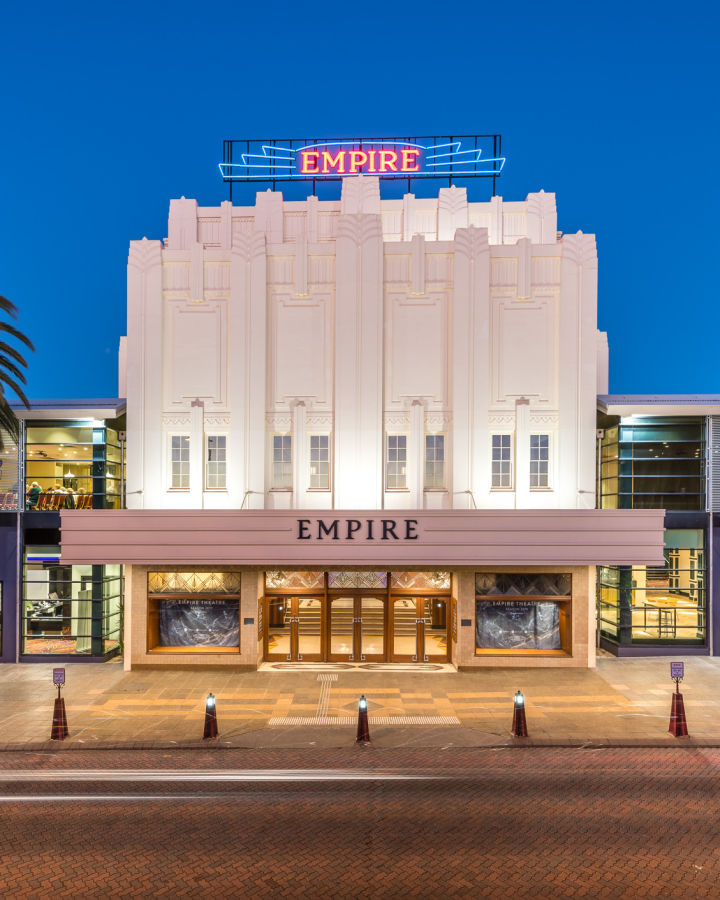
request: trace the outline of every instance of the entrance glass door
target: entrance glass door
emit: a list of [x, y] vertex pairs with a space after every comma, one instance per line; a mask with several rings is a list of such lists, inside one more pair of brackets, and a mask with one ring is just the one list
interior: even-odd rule
[[392, 601], [392, 648], [391, 655], [392, 661], [400, 662], [407, 661], [428, 661], [445, 662], [448, 658], [447, 631], [447, 598], [438, 598], [394, 597]]
[[315, 597], [268, 597], [267, 602], [267, 640], [265, 655], [267, 659], [276, 659], [288, 661], [316, 661], [322, 659], [322, 635], [323, 631], [322, 612], [323, 600]]
[[333, 660], [356, 661], [383, 661], [385, 657], [385, 600], [381, 597], [334, 596], [329, 598], [329, 658]]

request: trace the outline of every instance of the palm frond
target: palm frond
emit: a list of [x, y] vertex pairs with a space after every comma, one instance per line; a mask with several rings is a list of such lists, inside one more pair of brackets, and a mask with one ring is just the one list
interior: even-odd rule
[[31, 406], [23, 390], [18, 383], [4, 373], [0, 367], [0, 381], [9, 386], [21, 401], [27, 409]]
[[27, 383], [25, 375], [8, 357], [0, 353], [0, 367], [2, 367], [16, 377], [20, 383], [25, 384]]
[[0, 295], [0, 310], [1, 310], [9, 314], [13, 319], [17, 319], [19, 312], [17, 307], [14, 303], [4, 296]]
[[6, 342], [0, 340], [0, 353], [3, 353], [15, 360], [20, 365], [27, 367], [28, 363], [20, 353], [16, 349]]
[[33, 343], [23, 333], [13, 326], [5, 322], [0, 322], [0, 332], [6, 332], [25, 344], [28, 348], [34, 351], [35, 349]]
[[4, 450], [3, 431], [7, 433], [17, 443], [19, 439], [19, 422], [14, 412], [9, 405], [5, 397], [0, 397], [0, 450]]

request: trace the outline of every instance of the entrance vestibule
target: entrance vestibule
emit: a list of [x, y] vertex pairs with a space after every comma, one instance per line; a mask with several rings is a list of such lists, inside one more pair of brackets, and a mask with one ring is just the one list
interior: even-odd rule
[[[279, 592], [277, 573], [269, 573], [266, 584], [263, 644], [265, 660], [355, 662], [449, 662], [449, 577], [439, 582], [442, 592], [435, 590], [432, 596], [418, 596], [419, 591], [403, 590], [404, 585], [427, 587], [438, 586], [438, 577], [445, 573], [397, 573], [404, 579], [400, 584], [388, 573], [371, 573], [385, 578], [384, 590], [364, 590], [345, 577], [341, 588], [333, 588], [333, 573], [316, 573], [323, 576], [322, 593], [309, 587], [320, 587], [320, 579], [291, 577], [302, 573], [287, 573], [288, 593]], [[383, 579], [379, 577], [372, 583], [370, 578], [357, 578], [379, 588]], [[434, 578], [429, 584], [420, 577], [427, 574]]]

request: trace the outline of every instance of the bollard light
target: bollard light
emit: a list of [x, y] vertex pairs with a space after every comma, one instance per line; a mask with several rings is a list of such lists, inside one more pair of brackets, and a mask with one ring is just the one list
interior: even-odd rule
[[356, 738], [356, 742], [367, 743], [370, 741], [368, 716], [367, 711], [367, 701], [364, 695], [361, 695], [358, 704], [358, 720]]
[[513, 717], [512, 722], [511, 733], [517, 737], [528, 737], [525, 711], [524, 696], [522, 692], [518, 689], [514, 697]]
[[206, 699], [205, 721], [204, 724], [203, 739], [210, 738], [214, 738], [218, 737], [217, 713], [216, 706], [216, 699], [211, 691], [209, 693]]

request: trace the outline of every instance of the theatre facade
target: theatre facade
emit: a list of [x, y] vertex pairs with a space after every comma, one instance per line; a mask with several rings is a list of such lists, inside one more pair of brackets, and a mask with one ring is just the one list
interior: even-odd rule
[[128, 264], [128, 332], [121, 349], [121, 394], [127, 396], [126, 509], [62, 509], [62, 564], [125, 567], [124, 665], [299, 665], [321, 661], [352, 664], [445, 663], [460, 666], [594, 665], [596, 566], [663, 565], [663, 511], [650, 509], [596, 509], [596, 396], [607, 391], [607, 343], [596, 327], [597, 260], [594, 236], [558, 232], [554, 194], [538, 192], [521, 201], [469, 202], [465, 188], [446, 187], [430, 198], [381, 199], [378, 177], [345, 177], [339, 199], [287, 201], [280, 191], [258, 192], [254, 206], [202, 207], [188, 199], [171, 200], [167, 239], [132, 241]]

